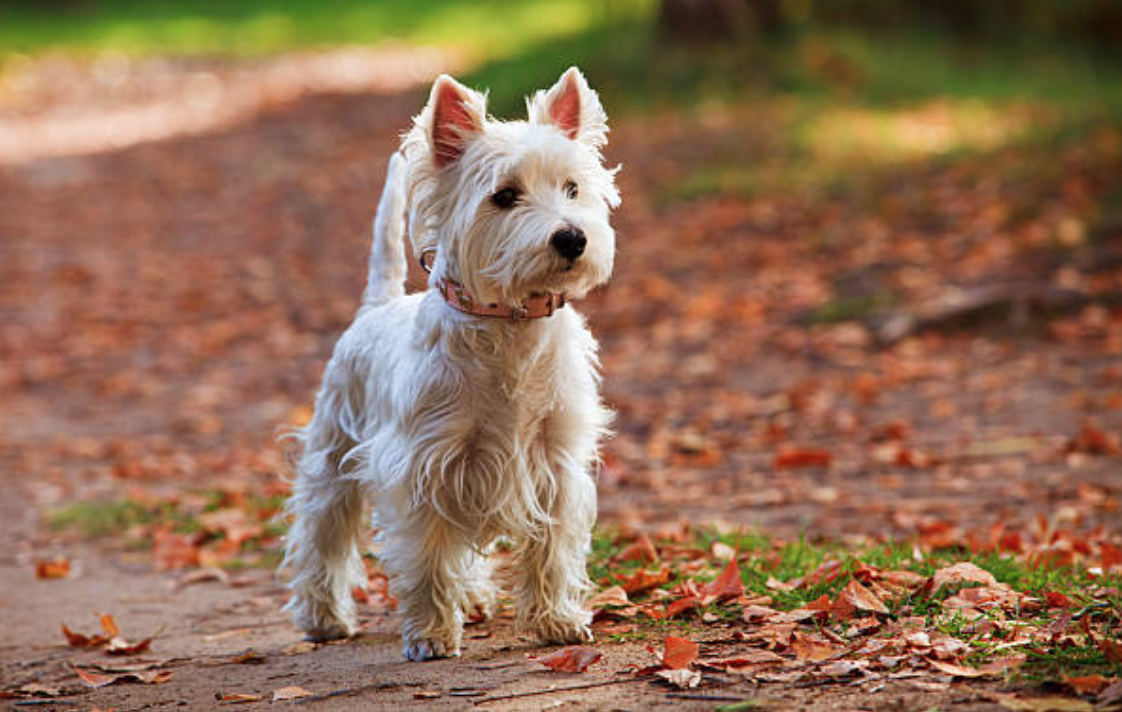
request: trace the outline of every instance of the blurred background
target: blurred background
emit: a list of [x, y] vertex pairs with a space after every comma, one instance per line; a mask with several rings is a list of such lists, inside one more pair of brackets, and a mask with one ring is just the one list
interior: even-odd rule
[[[608, 161], [622, 163], [618, 271], [611, 285], [581, 305], [602, 342], [607, 396], [620, 415], [601, 478], [603, 520], [623, 525], [724, 519], [791, 533], [931, 534], [1044, 517], [1075, 526], [1117, 525], [1122, 366], [1122, 4], [1108, 0], [958, 0], [935, 3], [865, 0], [242, 1], [26, 0], [0, 6], [0, 475], [29, 489], [51, 519], [93, 528], [151, 520], [165, 501], [187, 509], [218, 506], [190, 491], [252, 492], [263, 520], [285, 492], [278, 429], [305, 421], [322, 367], [361, 294], [370, 220], [388, 157], [440, 71], [490, 91], [490, 110], [501, 118], [521, 116], [524, 96], [577, 63], [600, 93], [613, 125]], [[218, 551], [219, 531], [200, 545]]]

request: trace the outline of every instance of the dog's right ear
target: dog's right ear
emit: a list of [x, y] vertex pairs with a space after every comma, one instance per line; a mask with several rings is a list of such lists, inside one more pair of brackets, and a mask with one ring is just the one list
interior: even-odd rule
[[441, 75], [433, 85], [428, 107], [431, 122], [428, 133], [433, 160], [437, 167], [442, 168], [456, 161], [464, 152], [466, 145], [473, 135], [481, 132], [486, 113], [486, 100], [485, 96], [462, 85], [447, 75]]

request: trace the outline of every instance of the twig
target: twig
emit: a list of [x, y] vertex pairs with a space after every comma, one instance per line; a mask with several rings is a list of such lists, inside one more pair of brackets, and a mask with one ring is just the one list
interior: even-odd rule
[[751, 698], [726, 695], [709, 695], [698, 693], [667, 693], [666, 697], [675, 699], [708, 701], [715, 702], [739, 702], [746, 701]]
[[303, 704], [321, 701], [337, 697], [363, 693], [363, 692], [374, 691], [398, 688], [421, 687], [422, 683], [410, 683], [385, 682], [381, 683], [376, 683], [350, 688], [345, 688], [325, 693], [302, 697], [292, 701], [296, 704]]
[[611, 680], [559, 688], [555, 688], [497, 695], [473, 701], [473, 705], [479, 705], [491, 702], [522, 698], [526, 697], [580, 690], [639, 681], [647, 678], [636, 677], [615, 680]]

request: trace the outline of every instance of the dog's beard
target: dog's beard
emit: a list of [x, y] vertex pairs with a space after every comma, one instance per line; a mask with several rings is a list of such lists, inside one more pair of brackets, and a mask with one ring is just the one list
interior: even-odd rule
[[[503, 233], [504, 221], [484, 221], [469, 232], [461, 249], [459, 271], [466, 286], [481, 298], [491, 301], [517, 303], [531, 294], [551, 292], [567, 294], [574, 298], [582, 297], [593, 288], [607, 281], [611, 273], [615, 238], [609, 228], [593, 227], [586, 231], [588, 242], [585, 253], [575, 260], [569, 260], [560, 255], [549, 243], [549, 237], [558, 227], [533, 226], [535, 234]], [[498, 234], [487, 234], [494, 229]]]

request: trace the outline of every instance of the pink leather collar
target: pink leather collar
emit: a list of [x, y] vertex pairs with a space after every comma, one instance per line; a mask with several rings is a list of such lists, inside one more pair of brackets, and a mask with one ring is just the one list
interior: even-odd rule
[[491, 318], [508, 319], [515, 322], [527, 319], [534, 319], [548, 317], [567, 303], [567, 295], [555, 293], [534, 294], [525, 299], [520, 307], [513, 307], [497, 304], [488, 304], [479, 302], [459, 283], [447, 278], [442, 278], [437, 285], [437, 289], [445, 301], [454, 308], [463, 313]]

